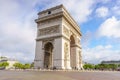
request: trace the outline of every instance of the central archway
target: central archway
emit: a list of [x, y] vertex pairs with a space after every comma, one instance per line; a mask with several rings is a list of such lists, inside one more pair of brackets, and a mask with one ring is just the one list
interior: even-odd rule
[[53, 47], [52, 43], [49, 42], [45, 44], [44, 49], [45, 50], [44, 53], [44, 68], [48, 69], [52, 68], [52, 55]]
[[70, 65], [72, 69], [75, 69], [76, 67], [76, 59], [75, 46], [75, 40], [73, 36], [74, 35], [71, 35], [70, 40]]

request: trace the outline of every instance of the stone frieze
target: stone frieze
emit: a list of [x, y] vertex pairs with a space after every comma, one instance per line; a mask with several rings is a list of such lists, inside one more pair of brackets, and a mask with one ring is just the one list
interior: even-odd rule
[[55, 25], [57, 26], [46, 27], [48, 28], [39, 29], [39, 36], [52, 34], [55, 33], [59, 33], [59, 25]]

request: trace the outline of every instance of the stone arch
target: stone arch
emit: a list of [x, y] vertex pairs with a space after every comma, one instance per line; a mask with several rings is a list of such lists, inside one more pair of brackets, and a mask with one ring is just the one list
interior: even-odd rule
[[[69, 14], [63, 6], [64, 5], [60, 5], [49, 9], [50, 10], [46, 10], [42, 12], [40, 12], [38, 13], [38, 17], [35, 21], [37, 24], [37, 31], [36, 42], [35, 57], [35, 61], [34, 59], [35, 66], [34, 66], [37, 70], [37, 68], [46, 69], [52, 68], [55, 69], [73, 69], [77, 67], [78, 70], [79, 68], [79, 59], [78, 50], [82, 49], [78, 41], [78, 38], [81, 39], [82, 33], [81, 35], [80, 29], [76, 22], [75, 21]], [[66, 48], [67, 49], [66, 45], [65, 44], [66, 51], [63, 50], [65, 42], [66, 43], [68, 44], [68, 52], [67, 52]], [[68, 56], [65, 61], [64, 60], [64, 55], [66, 56], [68, 55]], [[52, 13], [52, 15], [49, 15], [48, 12], [50, 13], [49, 11], [53, 12]], [[65, 53], [63, 52], [67, 53], [69, 54], [63, 54]], [[64, 65], [64, 61], [66, 64], [65, 63], [65, 68]], [[65, 13], [66, 14], [61, 14], [61, 13]], [[70, 51], [71, 53], [71, 58], [70, 55]]]
[[48, 69], [52, 68], [52, 56], [53, 48], [53, 44], [51, 42], [47, 42], [44, 46], [44, 68]]
[[72, 69], [75, 69], [76, 67], [76, 52], [75, 43], [75, 39], [74, 35], [71, 35], [70, 38], [70, 65]]

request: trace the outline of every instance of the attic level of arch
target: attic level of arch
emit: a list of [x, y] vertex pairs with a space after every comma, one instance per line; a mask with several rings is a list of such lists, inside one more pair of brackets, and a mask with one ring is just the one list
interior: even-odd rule
[[[80, 35], [82, 36], [78, 25], [77, 24], [67, 11], [63, 6], [59, 6], [61, 7], [57, 7], [60, 9], [55, 9], [55, 10], [52, 8], [48, 10], [43, 11], [43, 12], [38, 14], [39, 16], [39, 18], [34, 21], [38, 24], [38, 27], [42, 25], [50, 23], [56, 21], [61, 21], [66, 20], [66, 22], [68, 22], [79, 34]], [[51, 12], [50, 13], [50, 14], [47, 13]]]

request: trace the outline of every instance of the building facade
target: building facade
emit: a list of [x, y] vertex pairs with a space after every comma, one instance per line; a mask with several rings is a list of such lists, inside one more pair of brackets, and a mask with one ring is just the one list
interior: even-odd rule
[[82, 64], [81, 47], [81, 43], [80, 45], [81, 38], [82, 34], [81, 36], [80, 28], [74, 20], [67, 11], [63, 5], [60, 5], [55, 7], [39, 12], [38, 15], [38, 19], [35, 20], [37, 24], [37, 31], [36, 46], [35, 55], [34, 66], [35, 68], [48, 69], [54, 69], [52, 68], [61, 69], [82, 69]]
[[119, 65], [120, 63], [120, 61], [102, 61], [101, 64], [114, 64]]

